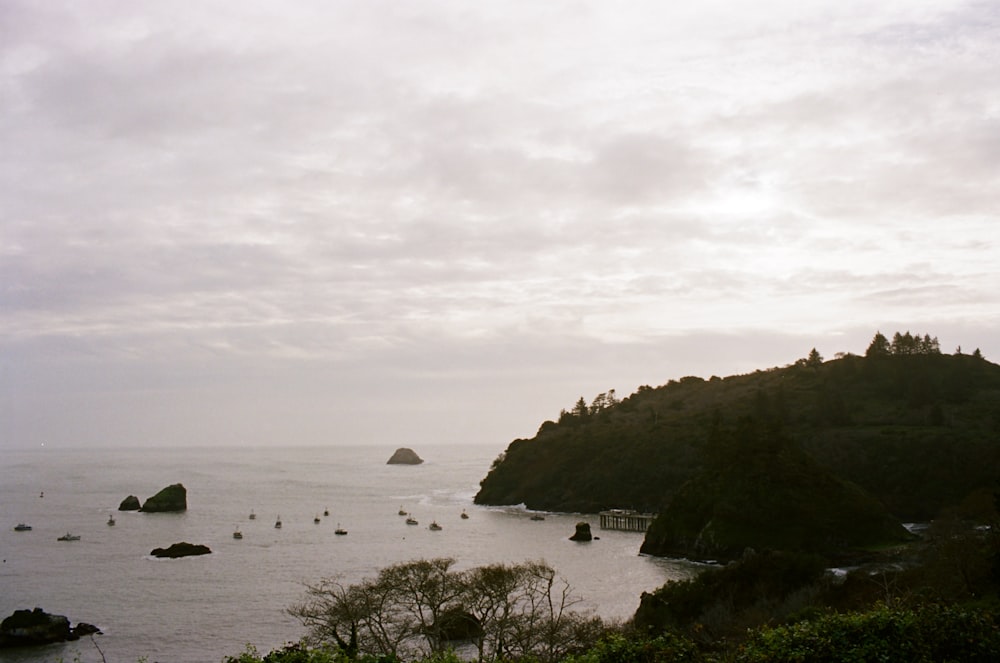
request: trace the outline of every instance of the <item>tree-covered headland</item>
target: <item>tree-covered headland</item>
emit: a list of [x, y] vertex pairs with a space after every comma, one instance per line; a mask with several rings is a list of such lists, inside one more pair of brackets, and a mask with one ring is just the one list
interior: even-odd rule
[[685, 377], [620, 398], [612, 390], [561, 412], [557, 420], [544, 422], [533, 439], [513, 441], [484, 477], [476, 501], [481, 504], [524, 504], [533, 509], [588, 512], [629, 507], [658, 513], [641, 546], [644, 553], [717, 560], [691, 580], [666, 584], [637, 597], [639, 608], [628, 622], [611, 624], [575, 611], [574, 592], [543, 562], [454, 571], [451, 560], [420, 560], [382, 570], [376, 577], [349, 587], [327, 579], [307, 588], [305, 601], [289, 610], [309, 629], [307, 641], [264, 656], [248, 650], [227, 663], [298, 663], [478, 660], [587, 663], [838, 661], [1000, 661], [1000, 368], [978, 352], [943, 354], [936, 338], [905, 333], [876, 334], [863, 355], [844, 353], [826, 361], [815, 349], [790, 365], [727, 378]]
[[589, 407], [583, 400], [556, 420], [543, 422], [534, 438], [514, 440], [494, 463], [475, 498], [478, 504], [507, 505], [524, 503], [530, 509], [591, 513], [613, 508], [629, 508], [662, 514], [686, 483], [723, 462], [761, 466], [761, 455], [783, 454], [788, 465], [794, 452], [804, 454], [794, 462], [823, 471], [865, 493], [900, 522], [928, 521], [941, 511], [993, 489], [1000, 470], [1000, 367], [984, 359], [979, 352], [943, 354], [935, 338], [905, 333], [888, 338], [878, 333], [863, 356], [845, 352], [826, 362], [816, 351], [790, 365], [723, 378], [682, 377], [657, 387], [643, 386], [622, 400], [602, 393]]

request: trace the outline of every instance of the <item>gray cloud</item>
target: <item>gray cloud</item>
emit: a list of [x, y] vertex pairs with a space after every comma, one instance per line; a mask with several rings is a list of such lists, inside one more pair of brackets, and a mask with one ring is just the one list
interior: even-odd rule
[[205, 2], [189, 7], [136, 2], [35, 3], [12, 0], [0, 6], [0, 343], [2, 444], [169, 441], [172, 435], [205, 443], [270, 442], [293, 417], [287, 441], [376, 441], [404, 436], [505, 443], [584, 395], [692, 374], [724, 374], [790, 362], [824, 340], [846, 342], [823, 352], [861, 351], [875, 329], [914, 328], [992, 353], [1000, 311], [996, 294], [998, 179], [998, 10], [990, 3], [952, 1], [704, 3], [686, 8], [647, 2], [625, 8], [592, 2], [266, 3]]

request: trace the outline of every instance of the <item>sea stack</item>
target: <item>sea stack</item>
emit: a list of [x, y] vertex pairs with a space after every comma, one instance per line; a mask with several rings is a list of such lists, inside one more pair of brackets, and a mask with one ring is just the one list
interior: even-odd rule
[[393, 464], [416, 465], [424, 462], [412, 449], [406, 448], [398, 448], [387, 462], [387, 464]]
[[153, 496], [147, 499], [141, 507], [141, 511], [146, 512], [179, 512], [187, 510], [186, 499], [186, 489], [182, 484], [178, 483], [166, 487]]
[[593, 538], [590, 527], [590, 524], [586, 522], [578, 522], [575, 527], [575, 533], [569, 538], [573, 541], [584, 542], [591, 541]]
[[140, 502], [137, 496], [133, 495], [128, 495], [120, 504], [118, 508], [119, 511], [136, 511], [140, 510], [141, 506]]

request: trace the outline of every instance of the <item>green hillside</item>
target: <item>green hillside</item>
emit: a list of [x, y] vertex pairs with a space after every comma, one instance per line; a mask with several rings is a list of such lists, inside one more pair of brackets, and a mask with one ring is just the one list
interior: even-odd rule
[[844, 553], [909, 541], [912, 537], [882, 505], [855, 485], [841, 479], [819, 465], [777, 427], [749, 417], [730, 429], [716, 428], [711, 437], [705, 470], [681, 486], [648, 530], [640, 551], [647, 554], [733, 560], [749, 548], [818, 553]]
[[[828, 471], [844, 485], [854, 484], [899, 520], [924, 520], [982, 490], [994, 490], [1000, 477], [1000, 368], [978, 354], [941, 355], [934, 339], [904, 334], [889, 340], [878, 334], [864, 356], [848, 355], [824, 362], [817, 352], [790, 365], [727, 378], [685, 377], [655, 388], [646, 386], [620, 401], [609, 391], [588, 404], [582, 398], [556, 421], [545, 421], [534, 438], [514, 440], [483, 479], [475, 503], [495, 505], [523, 504], [532, 509], [583, 512], [622, 507], [663, 513], [687, 481], [695, 478], [709, 466], [713, 431], [732, 430], [747, 417], [781, 431], [790, 446], [801, 450], [814, 466]], [[767, 466], [747, 467], [767, 477]], [[729, 481], [740, 480], [737, 466]]]

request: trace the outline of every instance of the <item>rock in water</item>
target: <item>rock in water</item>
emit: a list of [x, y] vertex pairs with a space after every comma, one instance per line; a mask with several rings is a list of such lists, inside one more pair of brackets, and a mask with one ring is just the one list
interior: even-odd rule
[[30, 645], [40, 645], [77, 639], [72, 632], [68, 618], [61, 615], [51, 615], [36, 607], [34, 610], [15, 610], [12, 615], [4, 619], [0, 625], [0, 648], [25, 646]]
[[166, 557], [169, 558], [177, 558], [181, 557], [202, 555], [211, 553], [211, 551], [207, 546], [199, 544], [193, 544], [186, 542], [181, 542], [173, 544], [167, 548], [156, 548], [151, 551], [150, 555], [160, 558]]
[[424, 462], [412, 449], [406, 448], [398, 448], [387, 462], [387, 464], [402, 464], [415, 465]]
[[573, 541], [590, 541], [593, 539], [589, 523], [585, 522], [580, 522], [576, 524], [575, 533], [569, 538]]
[[441, 639], [448, 642], [467, 641], [480, 637], [483, 633], [482, 623], [476, 616], [459, 608], [452, 608], [445, 611], [433, 625], [432, 629], [439, 634]]
[[178, 483], [166, 487], [153, 496], [147, 499], [141, 507], [141, 511], [146, 512], [174, 512], [185, 511], [187, 507], [186, 502], [186, 490], [182, 484]]
[[118, 508], [119, 511], [136, 511], [140, 509], [141, 505], [138, 497], [134, 495], [130, 495], [121, 502]]
[[83, 622], [81, 622], [74, 626], [71, 630], [74, 636], [79, 637], [95, 634], [102, 634], [102, 631], [96, 626]]

